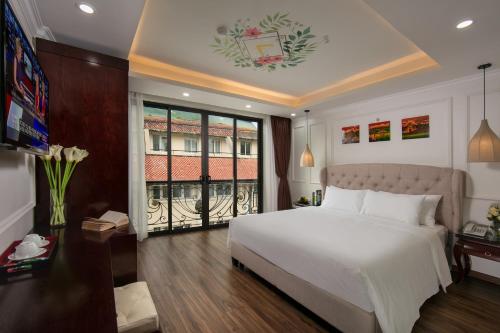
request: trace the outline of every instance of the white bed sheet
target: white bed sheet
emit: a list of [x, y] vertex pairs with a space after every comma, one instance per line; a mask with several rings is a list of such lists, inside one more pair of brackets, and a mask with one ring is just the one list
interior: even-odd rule
[[[292, 210], [237, 217], [231, 221], [228, 241], [235, 241], [286, 271], [369, 312], [375, 311], [384, 332], [409, 331], [418, 317], [418, 309], [427, 298], [438, 292], [440, 281], [444, 289], [451, 281], [448, 268], [443, 266], [444, 249], [441, 245], [447, 229], [441, 226], [423, 227], [409, 226], [393, 221], [326, 208], [316, 207], [309, 207]], [[413, 274], [419, 275], [410, 296], [390, 295], [395, 293], [390, 289], [405, 288], [399, 284], [400, 280], [388, 281], [397, 277], [404, 279], [414, 279], [403, 270], [411, 270], [410, 264], [403, 269], [395, 268], [413, 260], [422, 265]], [[408, 305], [408, 309], [392, 309], [390, 304], [409, 301], [416, 304]], [[391, 287], [391, 283], [400, 285]], [[438, 249], [436, 254], [436, 241]]]

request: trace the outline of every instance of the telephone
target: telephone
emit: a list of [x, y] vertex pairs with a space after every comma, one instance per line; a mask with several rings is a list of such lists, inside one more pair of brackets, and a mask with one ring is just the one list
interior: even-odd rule
[[478, 224], [471, 222], [469, 222], [464, 226], [463, 233], [469, 235], [481, 237], [485, 237], [487, 233], [489, 230], [489, 226], [485, 225]]

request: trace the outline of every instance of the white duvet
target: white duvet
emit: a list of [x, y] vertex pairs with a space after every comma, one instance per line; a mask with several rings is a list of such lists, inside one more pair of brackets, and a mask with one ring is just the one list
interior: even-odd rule
[[230, 224], [228, 241], [235, 241], [286, 271], [369, 312], [374, 311], [382, 330], [387, 333], [396, 332], [411, 332], [413, 325], [419, 317], [419, 309], [425, 300], [438, 292], [440, 284], [444, 290], [452, 282], [447, 260], [436, 229], [425, 227], [412, 226], [389, 220], [344, 212], [339, 210], [317, 207], [310, 207], [292, 210], [254, 215], [241, 216], [233, 219]]

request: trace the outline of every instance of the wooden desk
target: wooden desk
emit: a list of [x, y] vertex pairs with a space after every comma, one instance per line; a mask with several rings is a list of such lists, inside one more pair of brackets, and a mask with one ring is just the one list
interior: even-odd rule
[[[12, 279], [0, 281], [0, 331], [25, 333], [40, 332], [63, 333], [92, 332], [117, 332], [116, 313], [115, 308], [112, 257], [113, 243], [117, 241], [123, 245], [125, 239], [135, 238], [135, 231], [129, 230], [109, 233], [107, 238], [100, 241], [87, 240], [78, 223], [57, 231], [35, 230], [39, 234], [58, 234], [59, 240], [57, 251], [53, 260], [47, 268], [26, 275], [22, 275]], [[133, 274], [129, 273], [122, 282], [132, 282]], [[125, 253], [134, 251], [128, 249]]]

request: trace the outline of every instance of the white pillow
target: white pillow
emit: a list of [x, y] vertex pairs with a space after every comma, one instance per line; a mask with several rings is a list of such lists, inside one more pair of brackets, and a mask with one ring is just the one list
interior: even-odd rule
[[436, 210], [440, 200], [441, 200], [442, 196], [443, 195], [425, 195], [423, 203], [421, 217], [420, 224], [430, 226], [434, 226], [436, 222], [435, 219]]
[[375, 216], [399, 221], [408, 224], [417, 226], [419, 225], [423, 202], [425, 195], [415, 195], [397, 194], [379, 191], [379, 192], [368, 190], [365, 196], [363, 206], [361, 212], [362, 214]]
[[327, 186], [325, 192], [325, 196], [323, 201], [320, 207], [328, 208], [332, 208], [341, 210], [348, 211], [359, 214], [361, 210], [366, 190], [356, 190], [344, 189], [333, 186]]

